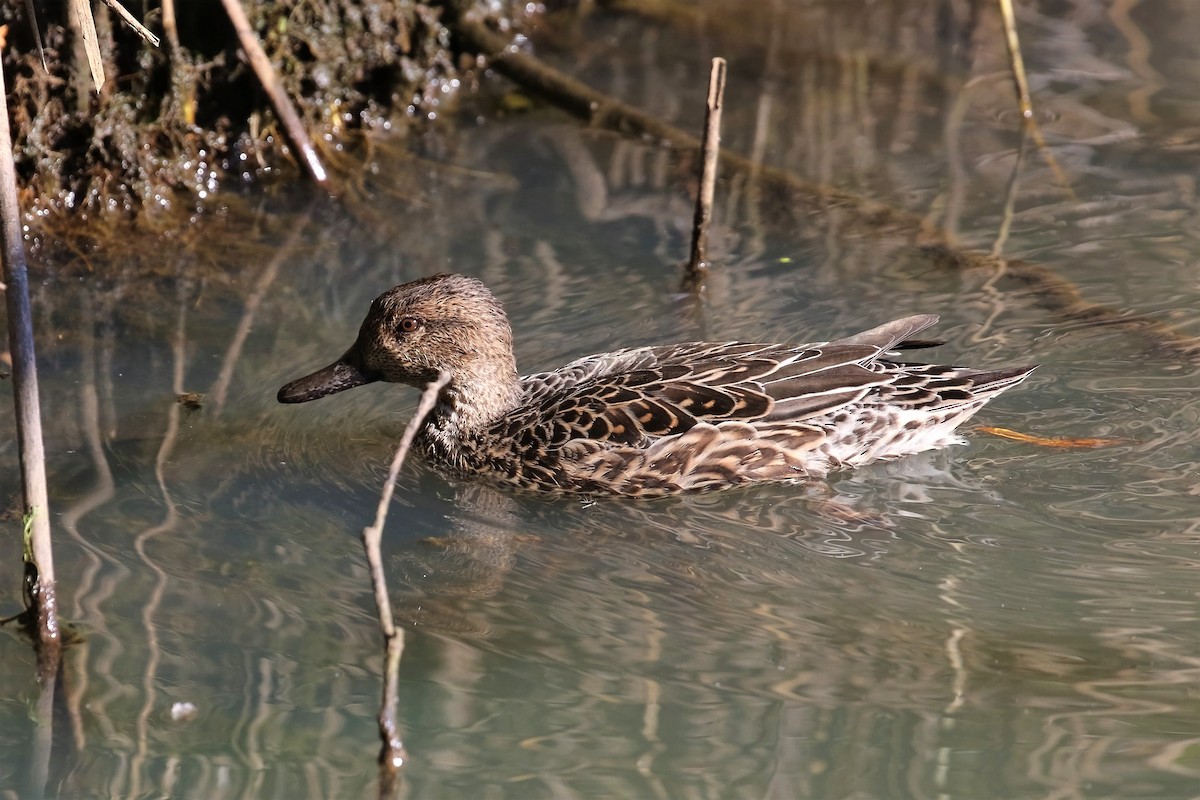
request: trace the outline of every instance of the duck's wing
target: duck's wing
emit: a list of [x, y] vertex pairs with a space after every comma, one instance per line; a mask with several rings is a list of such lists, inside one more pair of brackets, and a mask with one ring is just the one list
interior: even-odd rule
[[601, 354], [582, 357], [556, 370], [526, 376], [522, 380], [528, 400], [537, 400], [569, 391], [582, 384], [616, 375], [656, 369], [664, 366], [689, 368], [694, 367], [699, 372], [707, 373], [706, 364], [720, 370], [729, 360], [743, 357], [748, 359], [765, 358], [785, 359], [802, 351], [825, 348], [831, 345], [865, 345], [884, 351], [940, 346], [940, 341], [911, 339], [913, 335], [935, 324], [939, 319], [936, 315], [926, 314], [902, 318], [839, 340], [796, 345], [762, 344], [727, 342], [692, 342], [673, 345], [623, 349]]
[[550, 450], [572, 441], [587, 440], [625, 447], [647, 447], [662, 438], [685, 433], [698, 424], [747, 423], [766, 431], [800, 424], [805, 420], [860, 400], [874, 388], [888, 385], [896, 377], [871, 363], [909, 337], [937, 321], [932, 314], [905, 318], [835, 342], [798, 345], [699, 342], [622, 351], [581, 359], [553, 372], [526, 377], [527, 411], [520, 423], [527, 437], [531, 432]]

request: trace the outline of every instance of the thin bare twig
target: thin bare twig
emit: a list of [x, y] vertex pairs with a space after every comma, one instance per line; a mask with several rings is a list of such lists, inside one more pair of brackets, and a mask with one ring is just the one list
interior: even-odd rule
[[395, 626], [384, 572], [380, 547], [383, 527], [399, 473], [409, 450], [421, 425], [436, 403], [439, 394], [449, 381], [450, 374], [443, 370], [435, 381], [427, 386], [395, 452], [377, 509], [374, 524], [363, 529], [362, 537], [368, 561], [381, 629], [386, 643], [385, 681], [378, 721], [383, 742], [379, 762], [384, 778], [390, 778], [404, 764], [406, 757], [395, 716], [397, 701], [399, 664], [404, 644], [403, 630]]
[[104, 0], [105, 4], [117, 14], [122, 21], [132, 29], [148, 43], [157, 48], [160, 44], [159, 38], [138, 21], [135, 17], [116, 0]]
[[35, 44], [39, 59], [44, 71], [49, 72], [45, 54], [44, 41], [40, 26], [37, 17], [36, 9], [33, 0], [24, 0], [25, 8], [30, 24], [34, 36]]
[[708, 228], [711, 221], [718, 159], [720, 151], [720, 127], [726, 78], [726, 61], [719, 57], [713, 59], [710, 71], [701, 162], [700, 181], [694, 214], [691, 251], [684, 278], [684, 288], [696, 293], [702, 290], [708, 267], [707, 256], [707, 244]]
[[320, 160], [297, 112], [251, 26], [244, 10], [238, 0], [222, 0], [222, 4], [237, 33], [240, 42], [260, 83], [266, 92], [283, 126], [285, 132], [297, 152], [299, 161], [312, 180], [320, 186], [328, 188], [328, 175]]

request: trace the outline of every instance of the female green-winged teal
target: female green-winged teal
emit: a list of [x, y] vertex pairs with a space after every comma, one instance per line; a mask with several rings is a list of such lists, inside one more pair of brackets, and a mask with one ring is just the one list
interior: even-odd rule
[[986, 371], [894, 361], [895, 350], [930, 345], [909, 338], [936, 323], [936, 315], [912, 315], [836, 341], [796, 345], [700, 342], [620, 350], [581, 358], [555, 371], [517, 377], [509, 320], [498, 301], [480, 281], [465, 276], [442, 274], [401, 285], [375, 298], [352, 347], [332, 365], [283, 386], [277, 400], [296, 404], [378, 380], [424, 387], [445, 368], [452, 375], [416, 441], [427, 457], [438, 466], [540, 491], [653, 496], [716, 489], [752, 482], [799, 480], [963, 441], [952, 432], [998, 393], [1021, 382], [1033, 369], [1027, 366]]

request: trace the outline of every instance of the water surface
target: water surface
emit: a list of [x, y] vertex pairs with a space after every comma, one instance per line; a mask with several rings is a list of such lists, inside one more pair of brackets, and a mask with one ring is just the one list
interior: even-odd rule
[[[488, 94], [421, 142], [379, 143], [357, 194], [342, 206], [279, 192], [235, 200], [184, 228], [94, 246], [84, 257], [45, 260], [35, 290], [62, 610], [84, 635], [68, 657], [44, 794], [67, 797], [356, 797], [373, 792], [382, 651], [358, 532], [370, 521], [391, 450], [416, 402], [414, 390], [378, 384], [298, 407], [275, 404], [276, 388], [342, 353], [373, 296], [396, 283], [444, 270], [483, 278], [508, 307], [526, 373], [603, 349], [684, 339], [823, 340], [915, 311], [941, 313], [942, 358], [983, 367], [1037, 361], [1042, 369], [979, 416], [981, 422], [1043, 436], [1109, 439], [1097, 449], [1055, 449], [970, 432], [970, 445], [838, 475], [821, 487], [774, 486], [653, 502], [546, 500], [449, 480], [413, 461], [403, 473], [384, 538], [393, 598], [407, 631], [399, 711], [410, 756], [402, 791], [409, 797], [964, 797], [1191, 798], [1200, 784], [1196, 568], [1200, 563], [1200, 400], [1196, 362], [1117, 325], [1092, 325], [996, 269], [949, 270], [894, 231], [874, 231], [847, 209], [780, 206], [743, 177], [721, 184], [711, 281], [700, 309], [677, 295], [677, 266], [686, 252], [691, 164], [650, 143], [589, 130], [546, 107], [501, 114]], [[1004, 199], [1020, 149], [1001, 40], [991, 9], [973, 21], [949, 3], [760, 3], [697, 28], [596, 13], [566, 30], [578, 38], [545, 52], [562, 69], [682, 125], [698, 128], [707, 57], [720, 50], [732, 63], [724, 141], [733, 151], [922, 215], [969, 246], [1037, 264], [1071, 283], [1086, 301], [1167, 323], [1182, 337], [1200, 335], [1196, 193], [1199, 45], [1180, 31], [1200, 20], [1185, 4], [1037, 3], [1021, 12], [1038, 117], [1069, 191], [1037, 151], [1026, 154], [1005, 236]], [[0, 788], [22, 798], [40, 792], [30, 710], [37, 695], [28, 645], [11, 635], [0, 638], [6, 698], [0, 705]], [[19, 608], [19, 539], [0, 542], [0, 604]], [[18, 493], [11, 426], [0, 443], [4, 497]], [[186, 390], [206, 393], [198, 411], [175, 402]], [[172, 721], [173, 703], [194, 703], [194, 717]]]

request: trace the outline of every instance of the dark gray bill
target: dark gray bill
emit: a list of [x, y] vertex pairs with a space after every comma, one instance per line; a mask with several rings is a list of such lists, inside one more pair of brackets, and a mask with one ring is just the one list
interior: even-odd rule
[[380, 379], [377, 375], [366, 373], [351, 364], [344, 357], [328, 366], [309, 375], [288, 383], [278, 391], [277, 400], [281, 403], [300, 403], [313, 400], [348, 389], [376, 381]]

